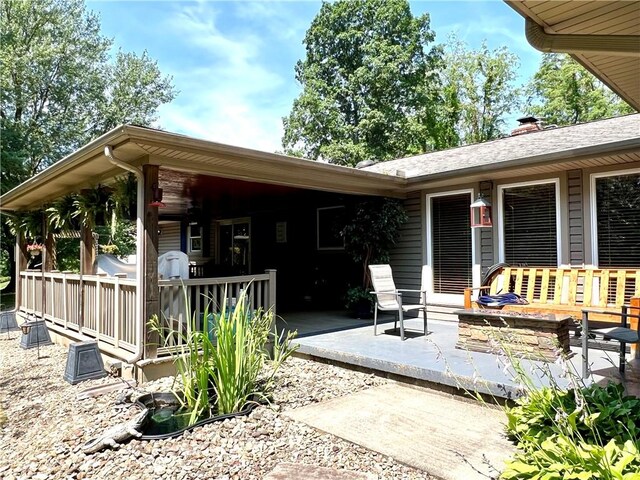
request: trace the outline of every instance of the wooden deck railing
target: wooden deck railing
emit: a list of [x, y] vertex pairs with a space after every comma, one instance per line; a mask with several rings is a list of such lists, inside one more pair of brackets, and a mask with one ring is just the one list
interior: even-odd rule
[[[98, 339], [101, 350], [124, 359], [136, 350], [136, 344], [144, 340], [136, 338], [136, 322], [143, 319], [136, 319], [136, 280], [132, 279], [90, 275], [82, 276], [70, 273], [46, 272], [44, 276], [45, 287], [43, 304], [42, 271], [25, 271], [20, 273], [20, 304], [17, 309], [27, 317], [31, 315], [45, 319], [53, 330], [79, 340]], [[161, 321], [179, 331], [186, 332], [190, 326], [186, 316], [186, 303], [189, 302], [190, 312], [198, 321], [202, 321], [205, 310], [215, 313], [224, 302], [231, 306], [245, 291], [249, 307], [253, 310], [262, 309], [275, 311], [276, 285], [275, 270], [267, 270], [264, 274], [230, 277], [159, 281]], [[168, 352], [168, 348], [160, 348], [157, 353], [165, 356]]]
[[[226, 303], [227, 307], [233, 306], [243, 291], [250, 310], [272, 310], [275, 316], [275, 305], [276, 287], [275, 270], [266, 270], [264, 274], [241, 276], [179, 280], [159, 280], [160, 296], [160, 320], [161, 324], [174, 330], [186, 334], [189, 330], [191, 323], [187, 317], [187, 309], [196, 323], [197, 329], [206, 329], [207, 321], [204, 317], [204, 312], [215, 313], [219, 311], [222, 305]], [[168, 348], [162, 347], [158, 349], [158, 355], [164, 355], [170, 352]], [[171, 346], [180, 346], [180, 339], [175, 339]]]
[[135, 338], [136, 284], [135, 280], [123, 278], [100, 276], [81, 276], [77, 274], [45, 272], [44, 276], [45, 282], [44, 303], [43, 307], [42, 273], [30, 271], [21, 272], [21, 290], [19, 311], [46, 319], [54, 330], [61, 330], [65, 333], [83, 339], [89, 338], [98, 340], [102, 347], [107, 346], [107, 350], [116, 355], [120, 352], [125, 355], [135, 351], [136, 342], [141, 340]]

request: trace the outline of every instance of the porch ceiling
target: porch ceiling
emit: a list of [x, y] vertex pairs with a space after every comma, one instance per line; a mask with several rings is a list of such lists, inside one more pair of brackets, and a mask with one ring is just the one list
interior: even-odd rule
[[[636, 1], [568, 0], [505, 0], [511, 7], [523, 16], [533, 21], [534, 25], [527, 26], [527, 36], [530, 43], [536, 48], [545, 51], [567, 52], [636, 109], [640, 111], [640, 2]], [[536, 31], [536, 25], [543, 28]]]
[[221, 144], [157, 130], [126, 125], [118, 127], [95, 140], [0, 197], [0, 209], [6, 211], [36, 208], [54, 199], [74, 191], [101, 183], [106, 183], [115, 176], [125, 173], [122, 169], [115, 167], [104, 154], [104, 146], [112, 146], [115, 157], [133, 165], [156, 164], [163, 168], [195, 175], [207, 175], [230, 179], [244, 180], [256, 184], [265, 184], [349, 194], [403, 197], [406, 180], [399, 177], [360, 170], [276, 154]]

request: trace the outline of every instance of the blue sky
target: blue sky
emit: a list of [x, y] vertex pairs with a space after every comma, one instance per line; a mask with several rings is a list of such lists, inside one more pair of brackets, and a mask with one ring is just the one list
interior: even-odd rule
[[[158, 126], [170, 131], [229, 144], [269, 151], [281, 150], [282, 117], [288, 115], [293, 101], [301, 90], [294, 77], [294, 65], [305, 56], [303, 40], [306, 30], [322, 4], [318, 1], [89, 1], [88, 8], [100, 14], [103, 34], [114, 39], [114, 52], [119, 48], [140, 53], [146, 49], [152, 58], [156, 59], [162, 72], [171, 75], [180, 93], [172, 103], [160, 108]], [[485, 39], [491, 49], [505, 45], [520, 58], [519, 84], [525, 83], [538, 67], [541, 55], [529, 46], [524, 36], [524, 20], [501, 0], [483, 1], [449, 1], [411, 1], [412, 12], [416, 15], [428, 12], [431, 18], [431, 27], [436, 33], [436, 43], [444, 43], [452, 31], [472, 47], [478, 47]], [[515, 126], [515, 114], [508, 124]]]

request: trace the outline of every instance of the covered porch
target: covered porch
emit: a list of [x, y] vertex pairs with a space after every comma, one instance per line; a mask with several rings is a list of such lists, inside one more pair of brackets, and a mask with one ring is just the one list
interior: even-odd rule
[[[201, 322], [206, 303], [215, 308], [225, 301], [231, 305], [244, 291], [253, 309], [272, 310], [334, 308], [342, 303], [342, 292], [358, 267], [349, 265], [344, 249], [331, 244], [331, 232], [327, 233], [329, 213], [363, 197], [380, 196], [402, 197], [403, 178], [376, 174], [284, 156], [222, 145], [144, 128], [125, 126], [108, 133], [1, 197], [3, 211], [20, 212], [44, 208], [65, 195], [102, 185], [108, 189], [117, 177], [131, 172], [135, 177], [136, 262], [118, 273], [100, 273], [97, 267], [98, 246], [90, 227], [83, 225], [77, 234], [81, 258], [79, 271], [56, 271], [52, 230], [42, 230], [41, 263], [33, 270], [25, 236], [19, 235], [16, 247], [16, 313], [20, 321], [43, 319], [59, 343], [96, 339], [102, 353], [113, 364], [132, 369], [140, 380], [155, 378], [171, 357], [146, 324], [154, 314], [181, 330], [186, 328], [185, 298], [191, 305], [190, 314]], [[158, 257], [169, 251], [180, 251], [189, 258], [189, 276], [180, 278], [164, 277], [158, 270]]]

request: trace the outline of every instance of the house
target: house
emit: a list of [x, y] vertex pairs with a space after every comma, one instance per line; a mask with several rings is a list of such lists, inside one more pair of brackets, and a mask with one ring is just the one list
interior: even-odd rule
[[[480, 285], [482, 274], [493, 264], [503, 262], [556, 266], [575, 265], [640, 268], [640, 113], [576, 126], [540, 130], [535, 123], [524, 128], [530, 132], [494, 141], [380, 163], [359, 170], [210, 142], [147, 128], [123, 125], [101, 136], [1, 197], [0, 208], [4, 211], [34, 210], [70, 192], [112, 182], [115, 177], [131, 172], [137, 178], [137, 259], [135, 279], [94, 275], [95, 244], [88, 228], [80, 232], [82, 261], [80, 274], [26, 269], [28, 256], [24, 237], [17, 240], [16, 304], [19, 316], [43, 318], [61, 342], [96, 338], [104, 354], [137, 367], [140, 379], [154, 377], [169, 357], [145, 323], [153, 315], [167, 315], [180, 326], [187, 320], [177, 312], [183, 285], [197, 316], [203, 313], [203, 294], [220, 302], [225, 295], [229, 301], [248, 288], [255, 307], [276, 307], [280, 310], [337, 305], [348, 283], [358, 277], [357, 268], [350, 263], [333, 228], [345, 207], [366, 196], [402, 198], [409, 217], [390, 259], [400, 288], [420, 287], [422, 265], [428, 265], [425, 281], [432, 310], [439, 308], [444, 316], [461, 304], [463, 288]], [[585, 2], [575, 9], [566, 2], [525, 1], [508, 3], [527, 18], [527, 29], [542, 49], [568, 51], [636, 108], [640, 108], [639, 58], [637, 17], [624, 22], [636, 34], [617, 29], [616, 15], [629, 16], [623, 1], [610, 3], [602, 13], [597, 2]], [[192, 278], [182, 281], [158, 277], [158, 254], [178, 249], [190, 256]], [[493, 228], [470, 229], [469, 206], [480, 193], [493, 204]], [[601, 34], [584, 17], [604, 19], [612, 27]]]

